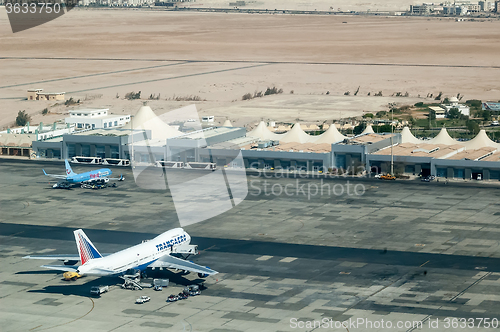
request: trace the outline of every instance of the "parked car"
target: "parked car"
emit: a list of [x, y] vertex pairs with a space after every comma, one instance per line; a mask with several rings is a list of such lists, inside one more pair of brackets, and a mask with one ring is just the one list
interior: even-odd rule
[[179, 299], [178, 295], [171, 294], [167, 299], [167, 302], [174, 302], [179, 300]]
[[150, 301], [150, 297], [146, 296], [142, 296], [136, 299], [136, 304], [142, 304], [147, 302]]
[[188, 297], [188, 295], [183, 292], [182, 292], [178, 294], [178, 299], [180, 300], [187, 299]]
[[396, 178], [396, 177], [390, 174], [387, 174], [380, 176], [380, 179], [385, 180], [395, 180]]
[[160, 285], [156, 285], [155, 287], [154, 285], [154, 290], [157, 291], [162, 291], [163, 287]]

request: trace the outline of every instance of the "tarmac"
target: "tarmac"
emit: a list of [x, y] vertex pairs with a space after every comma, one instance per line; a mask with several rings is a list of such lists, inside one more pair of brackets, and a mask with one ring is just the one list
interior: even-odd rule
[[[149, 190], [140, 188], [135, 184], [130, 168], [112, 168], [114, 177], [123, 174], [126, 179], [115, 187], [96, 190], [77, 188], [71, 190], [53, 189], [51, 181], [41, 173], [64, 174], [63, 162], [20, 161], [1, 158], [0, 163], [0, 322], [2, 331], [138, 331], [336, 331], [485, 331], [498, 326], [500, 307], [500, 267], [498, 187], [477, 182], [461, 183], [425, 183], [417, 180], [385, 182], [377, 179], [248, 176], [249, 193], [242, 203], [216, 217], [184, 228], [192, 237], [191, 243], [199, 245], [200, 255], [188, 259], [221, 272], [206, 279], [179, 271], [148, 271], [149, 277], [169, 278], [172, 284], [159, 293], [151, 289], [135, 291], [121, 289], [119, 278], [98, 278], [86, 276], [73, 282], [64, 281], [61, 273], [44, 269], [39, 266], [51, 262], [21, 259], [24, 255], [40, 254], [77, 253], [72, 231], [81, 227], [102, 253], [111, 253], [139, 243], [179, 225], [169, 190]], [[171, 303], [166, 302], [167, 296], [192, 283], [203, 284], [202, 295]], [[97, 298], [89, 295], [90, 286], [111, 285], [110, 291]], [[141, 295], [150, 295], [151, 301], [140, 306], [134, 300]], [[73, 166], [75, 172], [86, 171], [97, 166]]]

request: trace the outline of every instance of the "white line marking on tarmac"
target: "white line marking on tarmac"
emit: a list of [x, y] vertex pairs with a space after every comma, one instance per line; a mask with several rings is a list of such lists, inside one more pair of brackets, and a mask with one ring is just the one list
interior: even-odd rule
[[271, 259], [273, 256], [264, 255], [260, 257], [255, 260], [264, 261]]
[[297, 259], [298, 258], [292, 257], [288, 257], [281, 259], [279, 262], [289, 263]]

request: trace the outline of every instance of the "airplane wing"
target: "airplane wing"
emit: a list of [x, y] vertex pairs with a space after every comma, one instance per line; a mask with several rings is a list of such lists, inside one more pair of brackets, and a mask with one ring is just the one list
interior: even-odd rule
[[34, 255], [32, 256], [30, 255], [22, 257], [25, 259], [36, 259], [55, 260], [75, 260], [79, 261], [80, 260], [80, 256], [78, 254], [72, 255], [63, 254], [61, 255]]
[[[53, 260], [62, 260], [60, 261], [73, 260], [80, 261], [80, 256], [77, 254], [71, 255], [73, 254], [57, 254], [55, 255], [31, 255], [25, 256], [22, 258], [27, 259], [32, 259]], [[105, 256], [111, 255], [109, 254], [100, 254], [104, 257]]]
[[70, 272], [77, 272], [78, 267], [77, 266], [61, 265], [43, 265], [41, 267], [53, 270], [63, 271]]
[[199, 273], [210, 275], [214, 275], [218, 273], [218, 272], [194, 263], [189, 261], [188, 261], [168, 255], [166, 254], [148, 266], [150, 267], [155, 267], [171, 268], [189, 271]]
[[47, 176], [60, 179], [65, 179], [68, 178], [64, 175], [62, 175], [48, 174], [42, 169], [44, 174]]
[[120, 175], [120, 177], [118, 178], [107, 178], [108, 180], [117, 181], [123, 181], [126, 179], [122, 176], [124, 175]]

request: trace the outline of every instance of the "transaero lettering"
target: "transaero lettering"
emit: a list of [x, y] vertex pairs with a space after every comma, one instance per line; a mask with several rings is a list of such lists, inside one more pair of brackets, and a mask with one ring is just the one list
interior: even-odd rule
[[157, 251], [161, 251], [169, 248], [173, 246], [173, 245], [177, 245], [181, 243], [186, 241], [186, 235], [182, 235], [173, 239], [156, 245], [157, 249]]

